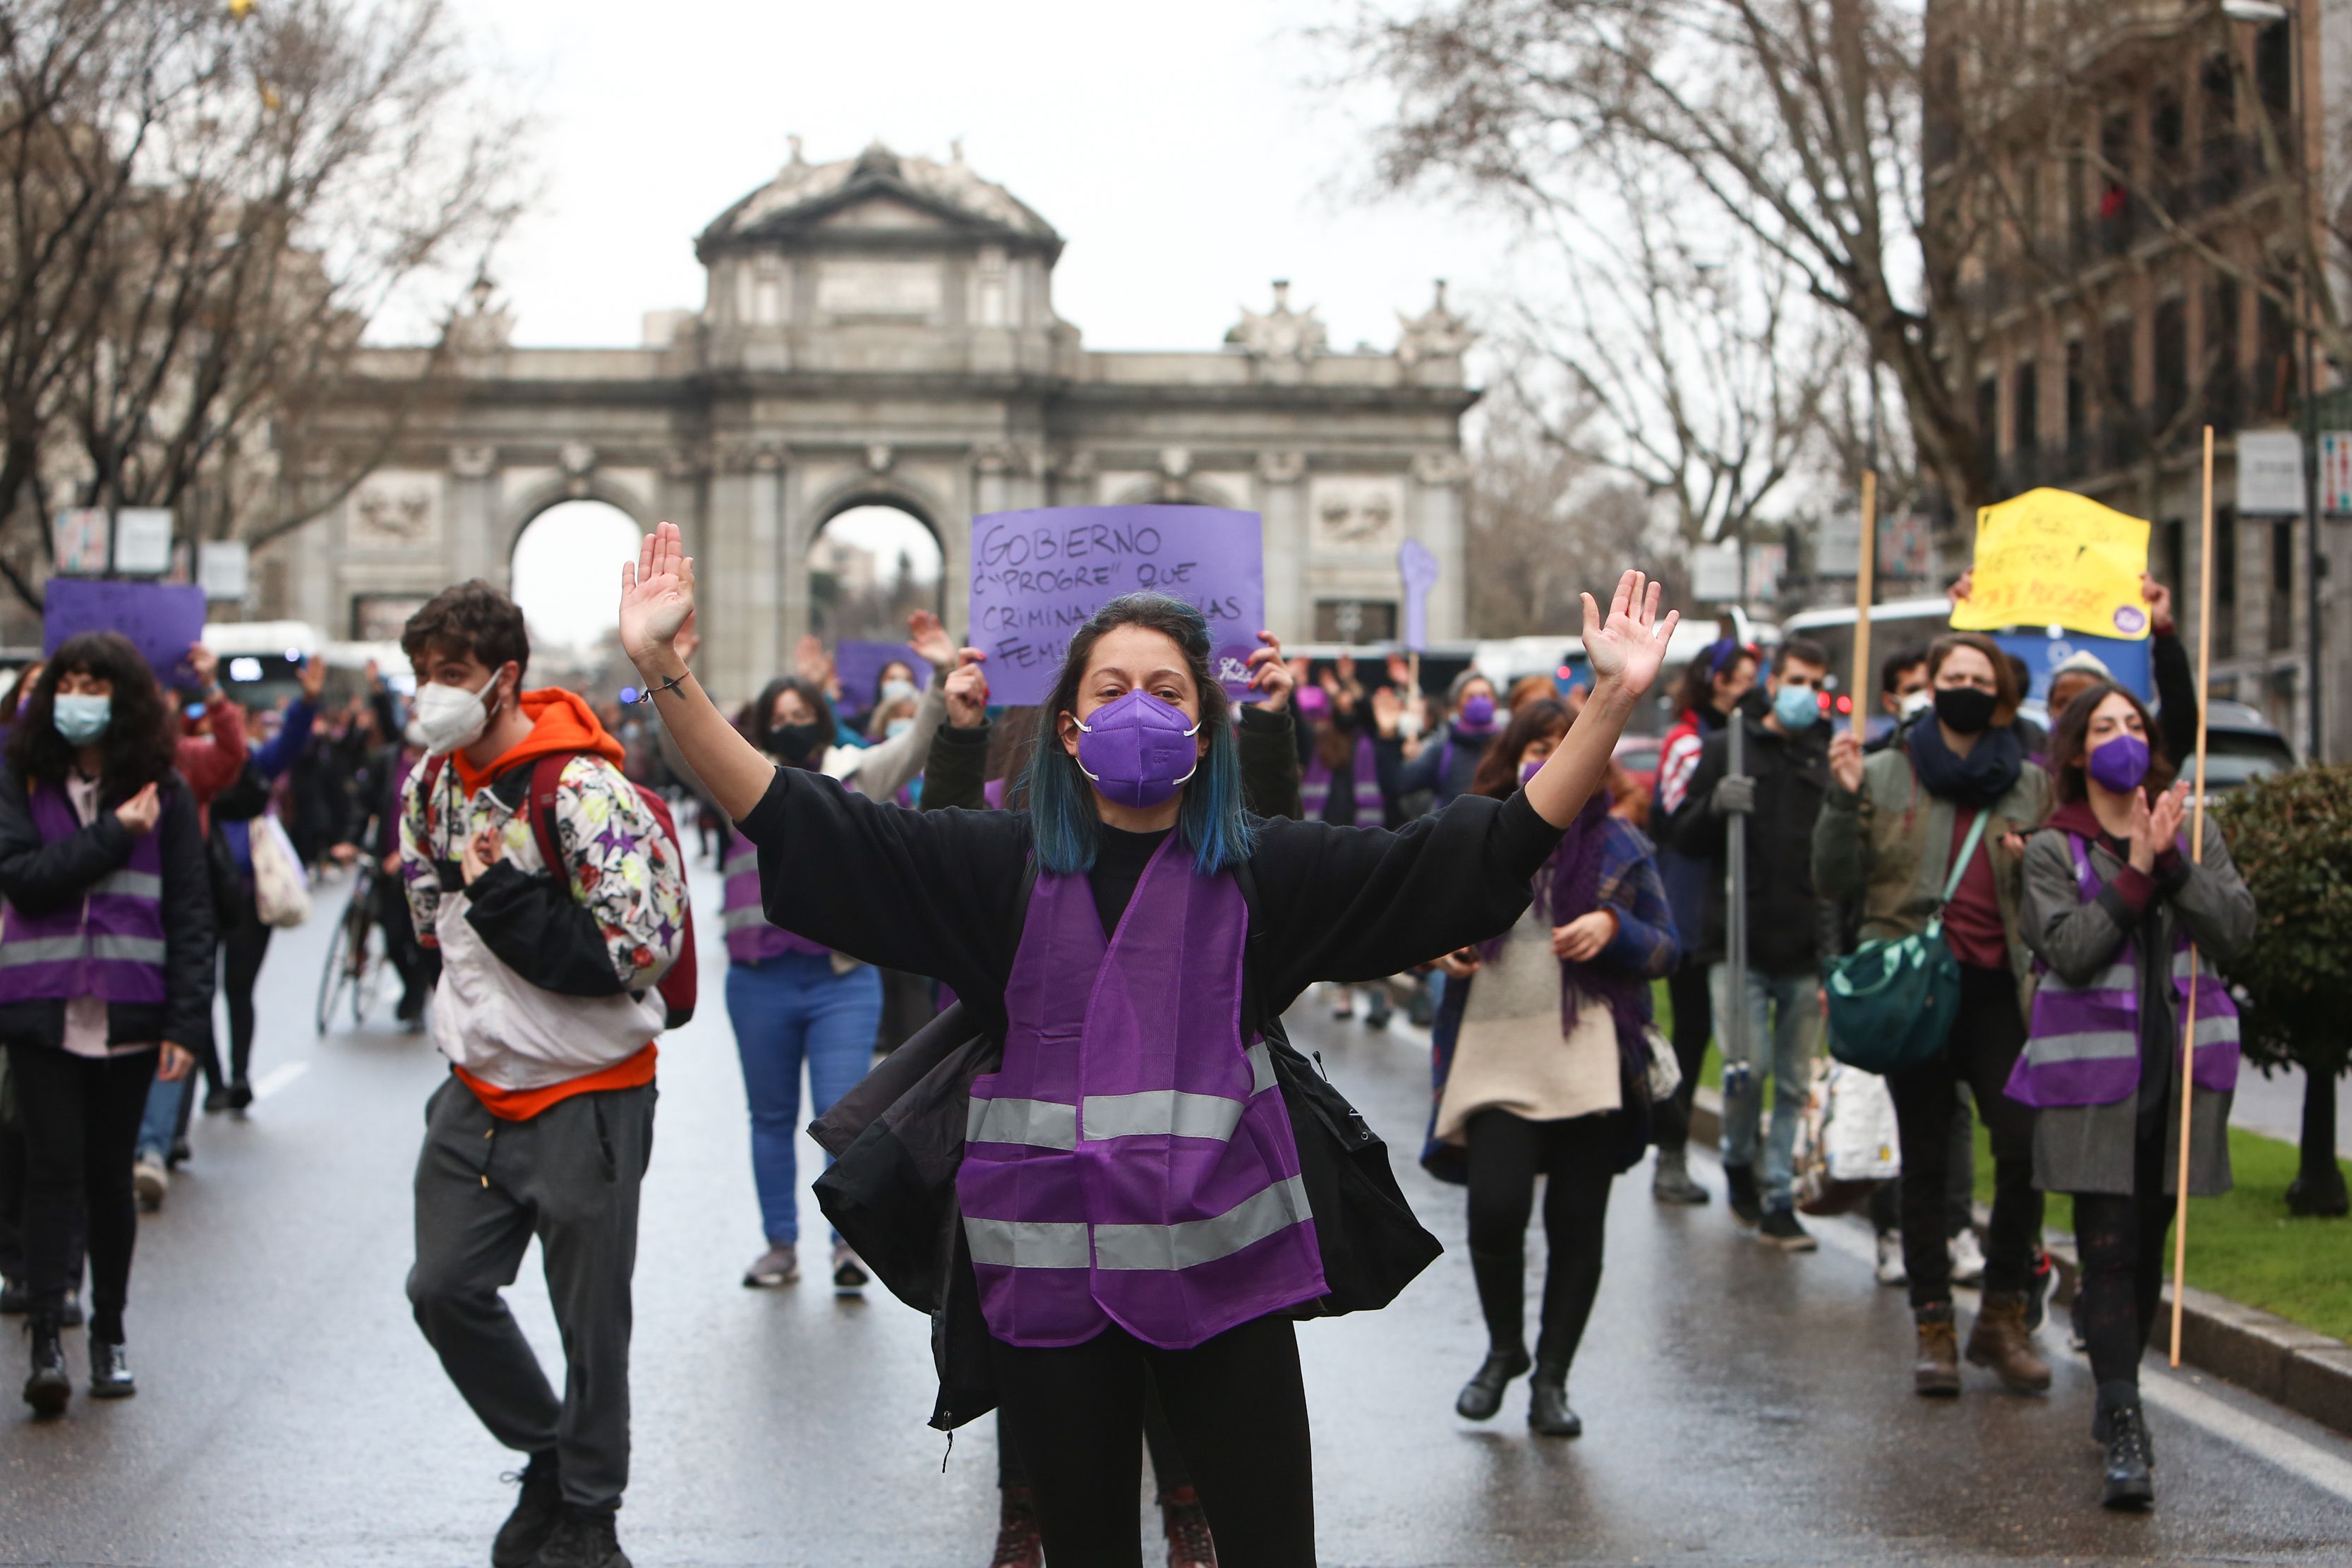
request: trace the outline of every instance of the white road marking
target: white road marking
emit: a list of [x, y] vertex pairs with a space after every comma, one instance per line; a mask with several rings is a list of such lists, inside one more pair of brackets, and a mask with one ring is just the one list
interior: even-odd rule
[[256, 1103], [265, 1101], [299, 1079], [310, 1068], [308, 1059], [298, 1059], [282, 1064], [261, 1076], [253, 1085], [253, 1099]]
[[[2348, 1503], [2352, 1501], [2352, 1461], [2195, 1386], [2191, 1379], [2152, 1362], [2142, 1368], [2142, 1398], [2172, 1415], [2192, 1423]], [[1863, 1226], [1840, 1217], [1812, 1221], [1809, 1227], [1822, 1245], [1872, 1267], [1875, 1264], [1874, 1239]], [[2062, 1319], [2053, 1319], [2054, 1330], [2046, 1325], [2041, 1346], [2087, 1368], [2087, 1357], [2067, 1346]]]

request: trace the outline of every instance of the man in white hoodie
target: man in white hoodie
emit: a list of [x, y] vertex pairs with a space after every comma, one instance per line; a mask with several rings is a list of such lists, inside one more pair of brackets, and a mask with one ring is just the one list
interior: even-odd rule
[[[496, 1568], [628, 1568], [614, 1530], [629, 1458], [627, 1368], [639, 1188], [653, 1146], [656, 1044], [668, 1012], [657, 985], [686, 942], [687, 892], [678, 849], [619, 766], [623, 750], [578, 696], [560, 689], [520, 689], [530, 651], [521, 612], [498, 589], [477, 580], [443, 592], [409, 620], [402, 639], [419, 682], [415, 713], [429, 758], [413, 773], [401, 803], [401, 869], [420, 941], [438, 947], [443, 962], [433, 1028], [452, 1073], [432, 1097], [415, 1181], [416, 1259], [407, 1285], [416, 1319], [458, 1390], [499, 1442], [529, 1457], [520, 1500], [492, 1547]], [[551, 1302], [566, 1347], [567, 1378], [559, 1398], [502, 1300], [534, 1235], [541, 1243]]]

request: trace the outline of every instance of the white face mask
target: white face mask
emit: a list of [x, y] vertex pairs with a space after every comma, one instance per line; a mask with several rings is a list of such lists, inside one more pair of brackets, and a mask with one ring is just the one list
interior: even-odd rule
[[430, 756], [441, 756], [472, 744], [483, 735], [490, 715], [484, 700], [499, 679], [495, 671], [479, 691], [432, 683], [420, 687], [415, 695], [413, 727]]
[[896, 738], [912, 729], [915, 721], [910, 717], [900, 717], [887, 721], [885, 727], [886, 737]]
[[1898, 710], [1898, 722], [1906, 723], [1933, 708], [1933, 697], [1931, 692], [1923, 689], [1907, 694], [1899, 699]]
[[885, 706], [900, 700], [915, 697], [918, 693], [911, 679], [894, 678], [882, 683], [878, 696], [879, 704]]
[[1419, 738], [1423, 730], [1423, 713], [1418, 704], [1407, 707], [1398, 717], [1398, 729], [1401, 736], [1408, 740]]

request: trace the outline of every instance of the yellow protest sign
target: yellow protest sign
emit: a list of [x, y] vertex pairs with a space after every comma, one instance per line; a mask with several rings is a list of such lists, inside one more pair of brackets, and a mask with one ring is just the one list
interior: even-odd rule
[[1970, 597], [1956, 605], [1950, 624], [1958, 630], [1988, 630], [2014, 626], [2057, 626], [2085, 634], [2135, 640], [2150, 635], [2140, 580], [2147, 570], [2149, 524], [2070, 492], [2044, 487], [1979, 510]]

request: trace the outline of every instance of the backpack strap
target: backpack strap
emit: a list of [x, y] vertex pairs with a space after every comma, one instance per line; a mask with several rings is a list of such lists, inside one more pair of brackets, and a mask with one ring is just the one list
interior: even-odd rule
[[1979, 811], [1954, 861], [1939, 901], [1938, 911], [1953, 899], [1967, 869], [1979, 845], [1990, 810], [1989, 806]]
[[559, 752], [541, 756], [532, 763], [528, 790], [523, 805], [544, 865], [551, 876], [568, 889], [571, 884], [560, 846], [555, 812], [557, 793], [563, 772], [578, 752]]

